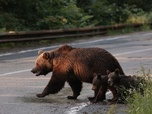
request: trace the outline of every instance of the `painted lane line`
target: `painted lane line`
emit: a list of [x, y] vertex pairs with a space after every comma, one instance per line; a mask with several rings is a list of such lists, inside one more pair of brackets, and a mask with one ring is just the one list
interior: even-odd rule
[[104, 39], [95, 40], [86, 42], [75, 43], [71, 43], [71, 45], [77, 45], [80, 44], [78, 45], [82, 44], [86, 44], [99, 42], [106, 41], [115, 40], [131, 37], [129, 36], [118, 36], [116, 37]]
[[13, 55], [15, 53], [8, 53], [4, 54], [0, 54], [0, 57], [4, 56]]
[[16, 71], [7, 73], [1, 74], [0, 73], [0, 77], [9, 75], [21, 73], [26, 72], [30, 72], [31, 69], [24, 69], [26, 70]]
[[[52, 46], [39, 48], [35, 49], [27, 50], [13, 53], [0, 54], [0, 57], [7, 56], [11, 55], [24, 53], [37, 51], [42, 50], [44, 50], [52, 48], [56, 48], [61, 46], [63, 45], [55, 45], [57, 46]], [[117, 37], [105, 39], [96, 40], [92, 41], [85, 42], [75, 43], [70, 43], [67, 45], [74, 45], [72, 46], [77, 45], [86, 44], [98, 42], [105, 41], [116, 40], [122, 38], [126, 38], [129, 36], [123, 36], [121, 37]]]
[[[143, 33], [145, 34], [141, 34], [137, 35], [138, 34], [131, 35], [117, 36], [112, 38], [102, 39], [91, 41], [86, 42], [74, 43], [69, 43], [69, 45], [73, 45], [74, 47], [74, 45], [87, 44], [99, 42], [105, 41], [116, 40], [126, 38], [132, 38], [134, 36], [138, 37], [139, 36], [145, 36], [152, 35], [152, 33]], [[23, 53], [31, 52], [35, 51], [48, 49], [52, 48], [56, 48], [62, 45], [55, 45], [57, 46], [52, 46], [39, 48], [35, 49], [27, 50], [14, 53], [12, 53], [0, 54], [0, 57], [11, 55]]]
[[[114, 37], [114, 38], [108, 38], [108, 39], [99, 39], [99, 40], [88, 41], [88, 42], [80, 42], [80, 43], [68, 43], [68, 45], [73, 45], [74, 46], [74, 45], [89, 44], [89, 43], [96, 43], [96, 42], [101, 42], [101, 41], [110, 41], [110, 40], [117, 40], [117, 39], [126, 38], [130, 36], [118, 36], [118, 37]], [[20, 52], [17, 52], [19, 55], [20, 53], [32, 52], [32, 51], [38, 51], [38, 50], [46, 50], [46, 49], [55, 48], [62, 46], [62, 44], [61, 45], [55, 45], [56, 46], [42, 47], [42, 48], [32, 49], [32, 50], [25, 50], [25, 51], [20, 51]], [[15, 53], [10, 53], [8, 55], [15, 54]], [[2, 54], [3, 57], [3, 54]], [[1, 57], [1, 54], [0, 57]], [[5, 54], [4, 55], [5, 55]], [[6, 54], [7, 55], [7, 54]]]
[[20, 54], [30, 52], [41, 50], [49, 49], [52, 48], [56, 48], [62, 45], [57, 45], [55, 46], [45, 47], [34, 49], [33, 49], [22, 51], [12, 53], [0, 54], [0, 57], [12, 55], [16, 54]]
[[124, 55], [137, 53], [149, 51], [152, 51], [152, 48], [147, 48], [149, 49], [145, 49], [132, 51], [122, 53], [114, 54], [114, 56], [117, 56]]

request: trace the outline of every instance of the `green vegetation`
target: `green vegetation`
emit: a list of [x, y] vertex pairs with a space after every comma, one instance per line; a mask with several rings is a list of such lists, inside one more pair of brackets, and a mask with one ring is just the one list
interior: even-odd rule
[[[126, 104], [128, 107], [128, 109], [121, 110], [125, 112], [125, 113], [132, 114], [151, 114], [152, 110], [152, 84], [151, 71], [149, 70], [147, 70], [142, 66], [140, 71], [136, 73], [138, 74], [136, 75], [143, 77], [146, 81], [147, 82], [142, 84], [139, 86], [144, 87], [144, 96], [139, 93], [135, 92], [137, 91], [132, 91], [131, 98], [129, 95], [126, 99]], [[113, 104], [115, 105], [112, 105], [107, 114], [115, 114], [118, 105], [117, 104]]]
[[148, 0], [114, 0], [59, 0], [25, 0], [20, 0], [22, 1], [14, 0], [0, 0], [0, 32], [9, 31], [11, 30], [16, 31], [23, 31], [42, 30], [51, 29], [49, 30], [56, 29], [76, 28], [85, 27], [99, 26], [106, 25], [110, 25], [124, 23], [142, 23], [151, 22], [152, 14], [152, 1]]
[[117, 104], [113, 104], [115, 105], [112, 105], [107, 113], [108, 114], [115, 114], [116, 112]]
[[152, 80], [150, 76], [151, 73], [150, 70], [148, 70], [146, 71], [142, 66], [141, 72], [138, 73], [147, 79], [147, 85], [145, 89], [144, 96], [140, 95], [142, 94], [136, 93], [135, 93], [133, 97], [135, 99], [129, 98], [133, 100], [129, 100], [128, 98], [129, 104], [128, 102], [129, 109], [128, 113], [131, 114], [151, 114], [152, 110], [152, 104], [151, 106], [152, 102]]
[[114, 30], [109, 30], [107, 31], [107, 35], [118, 35], [122, 34], [120, 35], [130, 33], [143, 31], [147, 31], [151, 29], [150, 25], [145, 24], [142, 26], [137, 28], [131, 27], [126, 27], [122, 29]]

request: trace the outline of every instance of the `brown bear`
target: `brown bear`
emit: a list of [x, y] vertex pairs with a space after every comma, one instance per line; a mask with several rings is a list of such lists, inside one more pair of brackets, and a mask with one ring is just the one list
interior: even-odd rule
[[115, 86], [117, 90], [117, 95], [116, 95], [117, 97], [115, 99], [116, 102], [120, 102], [124, 103], [125, 100], [128, 95], [132, 95], [132, 94], [134, 91], [139, 92], [143, 95], [144, 94], [144, 90], [143, 87], [144, 87], [146, 83], [146, 79], [145, 81], [144, 77], [134, 76], [121, 75], [119, 72], [119, 69], [117, 69], [113, 72], [107, 71], [108, 77], [108, 84], [111, 86]]
[[[89, 100], [93, 103], [95, 103], [99, 101], [104, 101], [102, 100], [106, 99], [105, 93], [107, 92], [107, 89], [111, 90], [114, 95], [118, 94], [117, 93], [117, 91], [115, 87], [113, 86], [109, 86], [108, 83], [108, 76], [106, 75], [101, 75], [99, 72], [98, 74], [94, 73], [93, 76], [94, 74], [94, 78], [92, 82], [92, 90], [94, 91], [95, 95], [94, 97], [90, 97]], [[115, 99], [115, 96], [112, 96], [114, 97], [110, 100]]]
[[68, 99], [77, 99], [77, 98], [80, 94], [82, 87], [82, 82], [92, 83], [93, 78], [93, 74], [94, 72], [98, 72], [103, 75], [106, 74], [107, 68], [111, 71], [113, 71], [117, 68], [119, 69], [120, 73], [121, 74], [125, 74], [124, 73], [119, 63], [115, 57], [107, 51], [101, 48], [74, 48], [68, 45], [64, 45], [54, 50], [50, 51], [41, 52], [37, 58], [35, 63], [35, 67], [30, 71], [35, 74], [36, 74], [36, 76], [49, 74], [47, 73], [52, 72], [52, 76], [48, 84], [45, 88], [41, 94], [37, 94], [37, 97], [45, 97], [45, 96], [50, 94], [54, 94], [58, 92], [64, 87], [65, 81], [67, 81], [72, 89], [73, 93], [73, 95], [72, 96], [68, 96]]

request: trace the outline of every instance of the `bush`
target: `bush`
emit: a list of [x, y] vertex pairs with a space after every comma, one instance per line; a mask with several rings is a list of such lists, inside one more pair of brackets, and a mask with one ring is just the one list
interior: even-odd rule
[[152, 102], [152, 81], [150, 75], [151, 74], [150, 70], [147, 70], [147, 71], [142, 67], [141, 71], [143, 78], [144, 76], [147, 80], [147, 85], [145, 89], [144, 87], [145, 92], [144, 90], [144, 96], [140, 95], [142, 94], [136, 93], [135, 93], [133, 97], [135, 98], [132, 100], [127, 99], [129, 100], [127, 101], [132, 101], [127, 105], [129, 105], [129, 109], [128, 113], [131, 114], [151, 114], [152, 110], [152, 104], [151, 106]]
[[125, 23], [144, 22], [151, 21], [151, 17], [148, 14], [150, 13], [152, 4], [151, 6], [152, 1], [134, 0], [135, 1], [129, 0], [123, 0], [125, 1], [117, 0], [84, 0], [86, 1], [80, 0], [31, 0], [20, 0], [22, 1], [14, 0], [0, 0], [0, 30], [3, 31], [7, 31], [11, 30], [20, 31], [42, 30], [49, 29], [61, 29], [74, 28], [96, 26], [107, 25], [111, 25], [121, 23]]

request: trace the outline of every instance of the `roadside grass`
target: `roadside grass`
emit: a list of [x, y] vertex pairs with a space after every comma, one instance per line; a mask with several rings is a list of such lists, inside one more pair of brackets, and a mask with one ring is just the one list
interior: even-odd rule
[[128, 108], [129, 106], [128, 114], [152, 114], [152, 78], [150, 77], [151, 75], [151, 71], [149, 70], [147, 70], [142, 67], [141, 68], [141, 72], [140, 70], [139, 75], [143, 76], [146, 80], [146, 87], [144, 89], [144, 96], [136, 92], [133, 97], [134, 98], [128, 98]]
[[[143, 77], [146, 81], [147, 82], [143, 84], [145, 85], [140, 85], [144, 87], [144, 95], [142, 95], [139, 93], [135, 91], [133, 91], [133, 95], [131, 97], [127, 97], [126, 100], [126, 104], [128, 107], [128, 109], [123, 110], [125, 113], [130, 114], [152, 114], [152, 82], [151, 71], [149, 69], [147, 70], [142, 66], [141, 65], [141, 70], [137, 72], [137, 75]], [[106, 113], [109, 114], [115, 114], [117, 109], [117, 104], [114, 104], [113, 106], [112, 104], [108, 112]]]
[[108, 30], [107, 35], [118, 35], [122, 34], [131, 33], [143, 31], [151, 30], [151, 27], [149, 25], [145, 24], [144, 25], [138, 28], [131, 27], [127, 27], [123, 29], [115, 30]]
[[117, 104], [115, 104], [111, 106], [107, 113], [108, 114], [115, 114], [116, 112]]
[[[140, 12], [130, 14], [130, 15], [126, 21], [126, 23], [143, 23], [143, 27], [142, 25], [141, 29], [145, 30], [150, 28], [151, 27], [146, 24], [151, 23], [152, 15], [151, 11], [150, 13], [147, 13], [142, 11], [138, 11]], [[140, 9], [135, 9], [138, 10]]]

